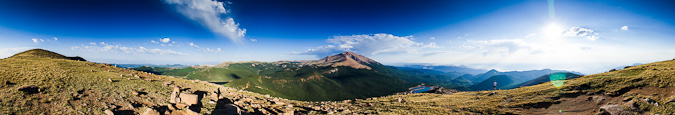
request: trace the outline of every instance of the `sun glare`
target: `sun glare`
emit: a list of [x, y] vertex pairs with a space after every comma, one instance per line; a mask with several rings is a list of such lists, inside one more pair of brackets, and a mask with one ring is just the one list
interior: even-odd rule
[[556, 38], [561, 36], [564, 30], [561, 26], [555, 23], [552, 23], [548, 25], [543, 28], [542, 31], [543, 35], [548, 38]]

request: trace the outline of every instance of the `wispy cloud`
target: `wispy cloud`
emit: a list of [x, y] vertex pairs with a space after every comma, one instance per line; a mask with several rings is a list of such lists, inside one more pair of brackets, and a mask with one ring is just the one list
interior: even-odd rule
[[427, 44], [412, 41], [413, 36], [396, 36], [389, 34], [379, 34], [367, 35], [363, 35], [339, 36], [334, 36], [330, 39], [325, 40], [332, 45], [320, 46], [316, 48], [310, 49], [304, 52], [294, 52], [291, 54], [297, 54], [322, 56], [326, 56], [335, 54], [341, 52], [347, 51], [351, 51], [367, 55], [374, 55], [382, 53], [419, 53], [420, 49], [431, 48], [439, 48], [439, 46], [436, 46], [435, 41]]
[[514, 53], [521, 50], [527, 50], [532, 49], [532, 45], [528, 43], [521, 39], [496, 39], [494, 40], [474, 41], [468, 41], [469, 43], [474, 45], [478, 47], [476, 48], [482, 48], [487, 50], [484, 50], [483, 55], [487, 55], [496, 54], [505, 55]]
[[208, 48], [206, 48], [202, 50], [205, 50], [203, 51], [214, 53], [221, 53], [222, 52], [221, 48], [214, 49]]
[[120, 45], [116, 45], [106, 44], [103, 42], [101, 42], [100, 45], [92, 45], [84, 46], [86, 45], [78, 46], [73, 46], [72, 45], [71, 50], [83, 51], [88, 52], [118, 52], [132, 54], [144, 54], [157, 55], [155, 54], [164, 55], [174, 55], [187, 56], [188, 54], [178, 52], [170, 50], [156, 49], [158, 48], [150, 49], [141, 46], [139, 47], [128, 47]]
[[257, 42], [257, 39], [250, 39], [251, 42]]
[[599, 34], [590, 29], [581, 27], [573, 27], [563, 33], [564, 36], [577, 37], [584, 37], [592, 41], [599, 39], [599, 38], [597, 35]]
[[159, 42], [152, 40], [149, 42], [153, 43], [158, 44]]
[[229, 17], [222, 19], [221, 16], [228, 13], [228, 9], [225, 9], [225, 5], [221, 2], [213, 0], [163, 0], [169, 4], [175, 6], [178, 11], [185, 16], [197, 22], [211, 30], [213, 32], [221, 35], [228, 38], [234, 42], [241, 42], [246, 33], [246, 29], [239, 28], [239, 24], [235, 22], [233, 18]]
[[529, 38], [537, 35], [535, 34], [537, 33], [529, 33], [531, 34], [527, 34], [525, 37], [525, 38]]

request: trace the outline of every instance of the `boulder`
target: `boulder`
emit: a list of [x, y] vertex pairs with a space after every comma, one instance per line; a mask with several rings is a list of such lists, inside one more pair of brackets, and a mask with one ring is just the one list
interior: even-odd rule
[[600, 107], [601, 112], [608, 113], [611, 115], [633, 115], [633, 113], [627, 110], [621, 106], [619, 105], [604, 105]]
[[197, 103], [199, 102], [198, 95], [186, 93], [180, 93], [179, 98], [180, 98], [180, 102], [184, 103], [188, 105], [198, 104]]
[[198, 115], [200, 114], [189, 109], [186, 109], [185, 112], [186, 114], [184, 115]]
[[603, 102], [607, 99], [603, 96], [593, 96], [592, 99], [596, 104], [602, 104], [602, 102]]
[[170, 99], [170, 103], [177, 103], [181, 101], [178, 99], [177, 98], [179, 92], [180, 94], [180, 88], [176, 87], [175, 86], [171, 94]]
[[639, 109], [639, 105], [633, 100], [631, 100], [629, 101], [623, 105], [627, 107], [631, 110], [638, 110]]
[[151, 108], [146, 108], [145, 111], [140, 115], [158, 115], [161, 114], [157, 111]]

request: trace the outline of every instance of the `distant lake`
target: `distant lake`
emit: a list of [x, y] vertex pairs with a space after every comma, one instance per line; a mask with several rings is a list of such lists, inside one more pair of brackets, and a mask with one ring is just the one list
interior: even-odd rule
[[229, 82], [210, 82], [215, 84], [222, 85], [227, 83]]
[[412, 93], [420, 93], [431, 90], [432, 88], [429, 86], [423, 86], [419, 87], [416, 87], [411, 89]]

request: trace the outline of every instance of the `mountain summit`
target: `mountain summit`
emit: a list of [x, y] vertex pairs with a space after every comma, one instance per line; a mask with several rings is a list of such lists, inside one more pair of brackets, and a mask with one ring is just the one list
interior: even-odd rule
[[342, 66], [347, 66], [358, 69], [373, 69], [368, 65], [381, 65], [380, 63], [361, 55], [351, 52], [344, 52], [339, 54], [331, 56], [328, 56], [320, 60], [314, 61], [317, 65], [324, 66], [329, 66], [333, 67]]

